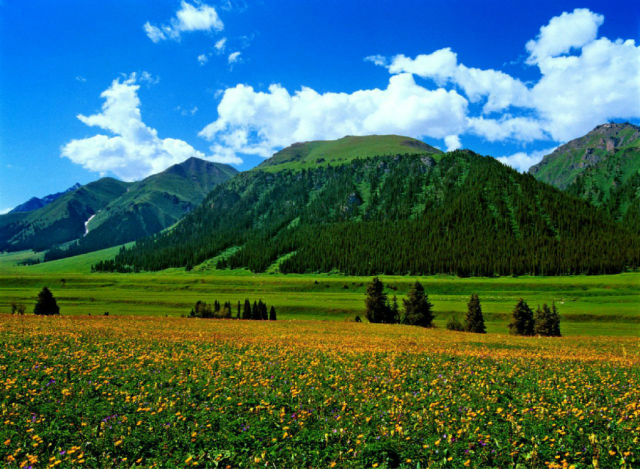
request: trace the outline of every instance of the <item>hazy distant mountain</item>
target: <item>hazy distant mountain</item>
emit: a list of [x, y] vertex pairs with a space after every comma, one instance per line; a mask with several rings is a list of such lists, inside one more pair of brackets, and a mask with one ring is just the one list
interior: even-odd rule
[[199, 204], [207, 193], [217, 184], [232, 177], [237, 171], [229, 166], [192, 158], [138, 182], [129, 183], [110, 178], [103, 178], [64, 195], [42, 208], [28, 212], [11, 213], [0, 217], [0, 250], [15, 251], [29, 249], [40, 251], [60, 246], [75, 240], [80, 240], [80, 246], [75, 245], [85, 252], [126, 242], [154, 233], [170, 226]]
[[51, 260], [123, 244], [160, 231], [173, 225], [202, 202], [205, 196], [217, 185], [233, 177], [238, 171], [227, 165], [209, 162], [196, 158], [190, 158], [184, 162], [173, 166], [162, 172], [130, 185], [125, 193], [111, 201], [88, 220], [80, 239], [64, 249], [55, 249], [45, 254], [45, 260]]
[[76, 183], [76, 184], [64, 191], [53, 194], [48, 195], [42, 198], [33, 197], [26, 202], [17, 206], [8, 213], [26, 212], [39, 209], [53, 202], [68, 192], [72, 192], [82, 187], [80, 183]]

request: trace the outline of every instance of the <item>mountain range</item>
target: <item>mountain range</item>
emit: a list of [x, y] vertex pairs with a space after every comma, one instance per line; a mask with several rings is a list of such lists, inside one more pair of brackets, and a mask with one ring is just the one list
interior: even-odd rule
[[467, 150], [445, 153], [418, 140], [397, 135], [346, 137], [332, 141], [299, 142], [283, 149], [250, 171], [240, 173], [228, 166], [192, 158], [141, 181], [129, 183], [107, 178], [46, 198], [47, 205], [37, 209], [0, 216], [0, 250], [47, 250], [44, 260], [54, 260], [137, 240], [136, 245], [94, 266], [97, 271], [159, 270], [169, 267], [194, 268], [200, 264], [222, 268], [247, 268], [256, 272], [271, 270], [296, 273], [337, 271], [350, 274], [424, 274], [491, 275], [613, 273], [640, 265], [640, 128], [632, 124], [600, 124], [585, 136], [559, 147], [523, 175], [489, 157], [483, 157]]
[[238, 171], [227, 165], [207, 162], [196, 158], [190, 158], [184, 162], [173, 166], [164, 171], [137, 182], [129, 183], [106, 177], [66, 193], [44, 207], [30, 212], [10, 213], [0, 217], [0, 250], [15, 251], [30, 249], [37, 251], [50, 250], [45, 259], [50, 260], [121, 244], [149, 235], [169, 227], [177, 222], [187, 213], [195, 208], [216, 185], [233, 177]]
[[584, 200], [505, 166], [493, 158], [480, 156], [468, 150], [445, 153], [404, 136], [347, 137], [333, 142], [309, 142], [290, 146], [259, 166], [215, 187], [200, 206], [170, 231], [139, 240], [133, 248], [122, 249], [118, 257], [96, 264], [95, 271], [161, 270], [170, 267], [193, 268], [206, 261], [220, 268], [248, 268], [256, 273], [276, 269], [283, 273], [340, 272], [351, 275], [452, 273], [459, 275], [544, 275], [614, 273], [640, 265], [640, 239], [638, 233], [617, 222], [605, 211]]

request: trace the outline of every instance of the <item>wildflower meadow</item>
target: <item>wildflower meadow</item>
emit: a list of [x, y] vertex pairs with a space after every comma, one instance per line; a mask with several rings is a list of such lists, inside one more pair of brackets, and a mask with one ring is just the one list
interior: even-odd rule
[[278, 467], [440, 467], [603, 468], [640, 466], [640, 347], [637, 338], [523, 338], [497, 334], [481, 335], [405, 326], [312, 321], [240, 321], [137, 317], [70, 317], [0, 316], [0, 377], [1, 389], [0, 459], [5, 467], [35, 468], [58, 467]]

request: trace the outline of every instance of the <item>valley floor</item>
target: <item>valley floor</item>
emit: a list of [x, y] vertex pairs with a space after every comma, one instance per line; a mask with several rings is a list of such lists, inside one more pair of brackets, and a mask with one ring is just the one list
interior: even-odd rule
[[[47, 285], [58, 300], [63, 315], [138, 315], [179, 317], [188, 313], [198, 299], [209, 303], [230, 301], [234, 307], [238, 302], [262, 300], [276, 308], [279, 320], [353, 320], [357, 314], [363, 316], [364, 294], [369, 277], [349, 277], [335, 274], [311, 275], [254, 274], [245, 270], [207, 270], [203, 266], [187, 273], [182, 269], [173, 269], [156, 273], [130, 274], [90, 274], [91, 264], [116, 253], [117, 247], [105, 251], [32, 266], [15, 266], [16, 262], [35, 257], [33, 253], [0, 254], [0, 313], [8, 313], [12, 302], [24, 303], [31, 312], [38, 291]], [[562, 333], [569, 336], [578, 335], [640, 336], [640, 272], [606, 276], [470, 278], [439, 276], [419, 278], [434, 306], [436, 326], [443, 328], [448, 318], [453, 315], [463, 318], [470, 293], [479, 293], [489, 333], [506, 333], [512, 310], [519, 298], [524, 298], [534, 309], [538, 304], [555, 302], [563, 319]], [[400, 303], [416, 277], [382, 277], [389, 295], [397, 294]]]

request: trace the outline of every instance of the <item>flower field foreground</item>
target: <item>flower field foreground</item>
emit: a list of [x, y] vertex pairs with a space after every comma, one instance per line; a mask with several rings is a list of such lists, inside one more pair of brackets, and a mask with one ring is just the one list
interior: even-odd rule
[[114, 317], [21, 317], [4, 315], [0, 317], [0, 378], [2, 385], [2, 421], [0, 425], [0, 459], [5, 467], [422, 467], [640, 467], [640, 346], [635, 338], [575, 338], [545, 339], [457, 333], [403, 326], [323, 322], [280, 322]]

